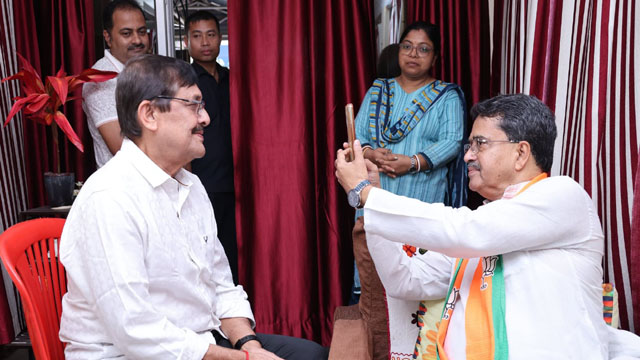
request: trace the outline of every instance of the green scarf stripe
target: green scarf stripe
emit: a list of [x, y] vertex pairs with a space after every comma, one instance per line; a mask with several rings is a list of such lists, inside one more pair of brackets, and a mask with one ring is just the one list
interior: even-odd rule
[[[454, 273], [446, 296], [445, 299], [449, 299], [451, 293], [454, 287], [455, 280], [458, 275], [458, 273], [462, 264], [462, 261], [459, 261], [459, 262]], [[439, 351], [439, 349], [437, 345], [437, 340], [436, 342], [436, 352], [437, 360], [440, 360]], [[444, 315], [446, 311], [446, 306], [443, 306], [443, 309], [441, 315], [441, 320]], [[420, 333], [418, 336], [418, 341], [420, 341]], [[414, 354], [414, 359], [418, 358], [417, 357], [417, 353], [415, 356]], [[455, 260], [458, 261], [458, 259]]]
[[494, 360], [505, 360], [509, 359], [507, 332], [506, 333], [505, 312], [505, 290], [503, 264], [503, 256], [499, 254], [492, 281], [492, 307], [494, 339], [495, 348], [494, 353]]
[[[509, 356], [505, 317], [505, 291], [503, 265], [503, 257], [499, 254], [492, 280], [492, 318], [494, 334], [494, 342], [495, 346], [494, 355], [494, 360], [508, 360]], [[445, 299], [449, 299], [451, 293], [462, 262], [460, 262], [455, 271], [448, 291]], [[439, 349], [436, 345], [436, 355], [438, 360], [440, 360]], [[444, 306], [441, 317], [446, 313], [446, 307]], [[418, 336], [418, 344], [420, 341], [420, 336]], [[415, 360], [418, 354], [414, 354]]]

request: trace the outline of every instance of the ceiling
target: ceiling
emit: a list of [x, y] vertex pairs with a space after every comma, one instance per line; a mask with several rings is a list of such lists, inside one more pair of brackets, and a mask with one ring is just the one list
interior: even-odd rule
[[[199, 10], [204, 10], [212, 12], [218, 19], [220, 23], [220, 30], [223, 36], [223, 39], [227, 39], [228, 30], [227, 29], [228, 20], [227, 15], [227, 0], [172, 0], [174, 9], [174, 32], [176, 40], [180, 40], [184, 31], [184, 22], [187, 15]], [[147, 19], [155, 19], [155, 0], [142, 0], [143, 5], [143, 9], [147, 14]]]
[[[199, 10], [206, 10], [211, 12], [216, 16], [220, 23], [220, 31], [226, 40], [228, 32], [227, 27], [228, 22], [227, 11], [227, 0], [173, 0], [174, 4], [174, 29], [176, 33], [184, 26], [184, 21], [187, 15]], [[178, 19], [180, 20], [178, 24]]]

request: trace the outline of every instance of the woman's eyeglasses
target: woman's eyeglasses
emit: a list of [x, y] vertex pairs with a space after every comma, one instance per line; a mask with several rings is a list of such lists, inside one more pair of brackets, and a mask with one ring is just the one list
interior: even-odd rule
[[400, 53], [401, 52], [405, 54], [408, 54], [412, 53], [415, 48], [417, 51], [418, 56], [422, 57], [427, 56], [431, 51], [432, 53], [433, 49], [427, 46], [422, 44], [414, 46], [412, 44], [405, 42], [404, 42], [399, 45], [400, 49]]

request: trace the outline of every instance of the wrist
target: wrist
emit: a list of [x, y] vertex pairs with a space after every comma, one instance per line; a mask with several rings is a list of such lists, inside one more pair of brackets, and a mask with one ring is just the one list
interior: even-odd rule
[[368, 146], [363, 147], [362, 150], [363, 157], [364, 159], [368, 159], [366, 155], [367, 151], [372, 149], [372, 147], [367, 145]]
[[419, 160], [416, 155], [411, 155], [410, 157], [409, 155], [410, 164], [409, 168], [407, 171], [407, 173], [412, 174], [417, 173], [419, 170]]
[[[240, 350], [244, 348], [244, 345], [250, 342], [260, 346], [261, 348], [261, 343], [257, 336], [254, 334], [249, 334], [237, 340], [234, 345], [233, 344], [234, 349]], [[250, 348], [254, 345], [249, 345], [248, 348]]]
[[373, 187], [374, 186], [370, 184], [363, 188], [363, 189], [360, 193], [360, 208], [363, 208], [365, 205], [370, 191]]
[[245, 342], [240, 348], [239, 350], [248, 350], [262, 348], [262, 344], [257, 340], [252, 340]]
[[415, 154], [416, 157], [419, 162], [420, 166], [420, 171], [428, 171], [430, 168], [430, 162], [428, 158], [424, 153], [420, 152]]
[[366, 179], [361, 181], [347, 193], [347, 198], [349, 205], [357, 209], [362, 207], [364, 203], [362, 202], [361, 193], [367, 186], [371, 184], [369, 180]]

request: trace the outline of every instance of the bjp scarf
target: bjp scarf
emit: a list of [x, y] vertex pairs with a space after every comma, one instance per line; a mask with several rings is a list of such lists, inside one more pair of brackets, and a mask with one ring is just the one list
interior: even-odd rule
[[[468, 291], [465, 314], [466, 356], [467, 360], [508, 360], [508, 343], [505, 320], [505, 291], [502, 255], [484, 257], [478, 260]], [[420, 356], [424, 359], [431, 358], [442, 360], [449, 360], [444, 350], [444, 344], [450, 320], [458, 300], [466, 268], [470, 264], [470, 259], [457, 259], [453, 276], [447, 295], [447, 299], [436, 334], [432, 334], [421, 329], [416, 344], [414, 360]], [[530, 181], [513, 196], [518, 195], [535, 183], [547, 177], [547, 173], [542, 173]]]

